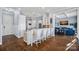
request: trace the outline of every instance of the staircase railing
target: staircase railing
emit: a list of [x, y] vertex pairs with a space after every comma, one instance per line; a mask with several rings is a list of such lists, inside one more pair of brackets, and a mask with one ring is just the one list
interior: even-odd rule
[[66, 51], [68, 51], [77, 41], [77, 39], [72, 40], [70, 43], [69, 43], [65, 46], [67, 46], [65, 50]]

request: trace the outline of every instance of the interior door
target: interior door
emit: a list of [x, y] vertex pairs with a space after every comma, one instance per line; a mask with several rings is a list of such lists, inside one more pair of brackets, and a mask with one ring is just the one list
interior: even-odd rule
[[7, 14], [3, 14], [3, 35], [8, 35], [13, 34], [13, 15]]

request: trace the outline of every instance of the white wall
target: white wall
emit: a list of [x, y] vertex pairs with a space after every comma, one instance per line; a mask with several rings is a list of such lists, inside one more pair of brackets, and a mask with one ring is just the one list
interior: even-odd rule
[[79, 39], [79, 7], [77, 10], [77, 36]]
[[2, 43], [2, 15], [1, 17], [2, 13], [2, 10], [0, 8], [0, 46]]
[[78, 21], [77, 20], [76, 16], [74, 16], [64, 19], [56, 19], [56, 23], [55, 24], [56, 26], [60, 26], [60, 20], [68, 20], [68, 24], [74, 24]]

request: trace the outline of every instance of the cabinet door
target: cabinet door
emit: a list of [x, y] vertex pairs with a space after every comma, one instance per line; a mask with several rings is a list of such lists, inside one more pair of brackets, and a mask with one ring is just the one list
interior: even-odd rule
[[9, 14], [3, 14], [3, 35], [8, 35], [13, 34], [13, 16]]
[[24, 32], [26, 29], [26, 23], [25, 16], [23, 15], [19, 15], [19, 21], [18, 26], [19, 28], [18, 29], [20, 37], [23, 37], [24, 33]]

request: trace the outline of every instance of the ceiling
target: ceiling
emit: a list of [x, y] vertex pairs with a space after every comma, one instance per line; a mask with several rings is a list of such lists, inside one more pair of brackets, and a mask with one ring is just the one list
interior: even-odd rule
[[[72, 9], [75, 9], [75, 7], [8, 7], [14, 9], [14, 10], [19, 10], [21, 12], [21, 14], [25, 15], [25, 16], [33, 16], [34, 17], [35, 16], [36, 17], [36, 16], [41, 16], [41, 15], [44, 15], [45, 13], [50, 13], [50, 14], [60, 14], [66, 12], [67, 13], [66, 11], [71, 10], [68, 12], [69, 13], [69, 12], [73, 12], [71, 11]], [[75, 11], [73, 10], [73, 11]]]

